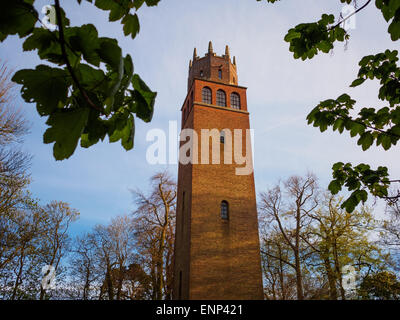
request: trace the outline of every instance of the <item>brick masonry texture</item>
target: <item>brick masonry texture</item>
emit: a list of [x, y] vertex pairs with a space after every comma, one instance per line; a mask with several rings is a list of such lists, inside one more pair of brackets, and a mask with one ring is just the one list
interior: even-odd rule
[[[259, 248], [258, 226], [254, 178], [253, 174], [240, 176], [235, 174], [235, 169], [241, 165], [223, 163], [223, 144], [220, 143], [222, 164], [179, 164], [178, 179], [177, 217], [175, 245], [174, 280], [173, 299], [263, 299], [260, 253]], [[243, 154], [245, 150], [245, 130], [250, 128], [247, 109], [246, 88], [233, 84], [233, 77], [237, 81], [236, 66], [229, 60], [221, 80], [215, 79], [214, 63], [208, 64], [197, 58], [193, 63], [189, 76], [190, 87], [182, 109], [182, 128], [194, 128], [200, 137], [201, 129], [239, 129], [243, 129], [242, 146]], [[225, 90], [227, 99], [227, 107], [215, 107], [217, 89]], [[230, 95], [233, 91], [240, 95], [241, 110], [230, 109]], [[205, 85], [212, 90], [212, 105], [202, 103], [202, 89]], [[223, 199], [229, 203], [229, 220], [222, 220], [220, 214], [220, 206]], [[206, 79], [198, 76], [201, 69], [204, 75], [214, 74]], [[200, 162], [201, 156], [201, 142], [199, 138], [198, 154]], [[212, 58], [226, 60], [226, 57], [217, 57], [213, 55]], [[212, 144], [209, 140], [210, 163]]]

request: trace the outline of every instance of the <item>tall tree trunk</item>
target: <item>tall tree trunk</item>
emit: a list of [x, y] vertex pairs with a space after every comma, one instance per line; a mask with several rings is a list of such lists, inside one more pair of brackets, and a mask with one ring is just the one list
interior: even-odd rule
[[152, 300], [157, 300], [157, 283], [156, 266], [157, 262], [155, 260], [155, 255], [152, 256], [151, 270], [150, 275], [151, 273], [152, 289]]
[[335, 273], [332, 268], [331, 263], [326, 252], [324, 252], [324, 257], [323, 259], [324, 263], [324, 267], [327, 275], [329, 286], [329, 295], [331, 300], [337, 300], [337, 299], [336, 278]]
[[342, 300], [346, 300], [345, 290], [344, 289], [342, 283], [342, 275], [341, 268], [338, 255], [336, 242], [334, 239], [333, 244], [333, 252], [334, 256], [335, 270], [339, 284], [340, 291], [341, 297]]
[[15, 282], [12, 295], [11, 298], [11, 300], [15, 300], [17, 291], [20, 283], [21, 283], [21, 279], [23, 270], [25, 249], [23, 247], [21, 251], [19, 270], [18, 269], [18, 273]]
[[85, 279], [85, 283], [83, 291], [83, 300], [88, 300], [88, 295], [90, 287], [89, 281], [90, 275], [90, 269], [88, 268], [87, 267]]
[[124, 279], [124, 273], [125, 275], [123, 264], [124, 263], [120, 262], [120, 267], [118, 273], [118, 284], [117, 291], [116, 300], [121, 300], [122, 286]]
[[159, 249], [158, 253], [157, 266], [157, 290], [156, 299], [158, 300], [162, 300], [163, 298], [164, 277], [164, 256], [165, 242], [166, 232], [165, 227], [164, 227], [161, 232]]
[[301, 264], [299, 255], [299, 251], [297, 248], [295, 251], [295, 260], [296, 280], [297, 298], [299, 300], [304, 300], [303, 286], [302, 281], [302, 277]]
[[173, 267], [172, 259], [173, 255], [173, 246], [169, 245], [167, 253], [165, 265], [166, 265], [166, 275], [165, 294], [165, 300], [171, 300], [172, 298], [172, 287], [173, 271], [172, 267]]
[[302, 274], [300, 256], [300, 234], [301, 224], [300, 226], [301, 218], [301, 207], [298, 203], [297, 206], [296, 225], [295, 246], [294, 254], [295, 256], [295, 263], [296, 277], [297, 299], [300, 300], [304, 300], [303, 286], [302, 279]]
[[107, 287], [107, 289], [109, 300], [114, 300], [114, 293], [112, 277], [112, 272], [111, 267], [109, 261], [107, 261], [107, 269], [106, 273], [105, 280]]
[[286, 300], [286, 292], [284, 280], [283, 263], [282, 258], [282, 252], [280, 244], [276, 245], [278, 246], [279, 260], [279, 278], [281, 290], [281, 300]]

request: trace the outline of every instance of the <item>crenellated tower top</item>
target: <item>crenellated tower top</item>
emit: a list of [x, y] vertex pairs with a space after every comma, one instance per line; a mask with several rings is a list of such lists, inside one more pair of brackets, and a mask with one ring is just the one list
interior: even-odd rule
[[236, 59], [235, 57], [231, 60], [229, 48], [230, 47], [226, 46], [224, 55], [219, 56], [214, 53], [212, 42], [210, 40], [208, 48], [208, 52], [204, 55], [206, 56], [200, 58], [197, 54], [197, 48], [194, 49], [193, 58], [189, 63], [189, 67], [188, 90], [190, 89], [193, 82], [195, 78], [233, 85], [238, 85], [237, 69], [236, 64]]

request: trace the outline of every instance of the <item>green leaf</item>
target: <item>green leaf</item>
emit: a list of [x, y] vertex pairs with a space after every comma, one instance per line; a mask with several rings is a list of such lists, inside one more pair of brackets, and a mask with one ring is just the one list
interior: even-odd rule
[[145, 0], [147, 6], [151, 7], [152, 6], [156, 6], [159, 2], [161, 0]]
[[389, 34], [390, 33], [392, 41], [398, 41], [396, 40], [400, 39], [400, 20], [398, 21], [393, 21], [390, 25], [388, 29]]
[[63, 104], [67, 101], [68, 89], [70, 85], [68, 73], [62, 69], [54, 68], [43, 65], [38, 65], [35, 70], [29, 69], [20, 70], [13, 76], [12, 81], [22, 85], [21, 92], [22, 92], [22, 96], [26, 102], [31, 103], [36, 102], [38, 112], [41, 116], [48, 115], [56, 109], [59, 103]]
[[157, 94], [156, 92], [152, 92], [142, 79], [136, 73], [133, 77], [132, 82], [133, 88], [135, 89], [132, 94], [136, 101], [135, 108], [136, 115], [141, 119], [146, 122], [150, 122], [153, 116], [155, 99]]
[[[134, 0], [134, 4], [133, 5], [136, 10], [137, 10], [144, 4], [145, 0]], [[156, 1], [158, 2], [160, 0]]]
[[336, 194], [340, 191], [342, 187], [340, 183], [336, 180], [332, 180], [329, 185], [328, 188], [331, 192], [332, 194]]
[[[75, 31], [73, 36], [68, 39], [71, 45], [74, 50], [82, 53], [84, 58], [87, 62], [99, 67], [100, 62], [100, 58], [99, 51], [101, 50], [100, 41], [98, 37], [98, 32], [94, 25], [90, 24], [87, 24], [80, 27], [74, 27]], [[68, 33], [65, 34], [68, 35]]]
[[110, 142], [115, 142], [121, 140], [121, 144], [126, 150], [130, 150], [133, 148], [134, 134], [135, 133], [134, 118], [131, 113], [127, 117], [116, 115], [115, 119], [113, 124], [112, 133], [109, 138]]
[[49, 127], [44, 134], [44, 143], [48, 144], [49, 143], [55, 142], [53, 149], [53, 153], [56, 160], [63, 160], [69, 158], [74, 152], [78, 143], [79, 138], [80, 138], [87, 123], [89, 114], [89, 108], [76, 108], [78, 109], [59, 110], [50, 115], [46, 123]]
[[291, 29], [285, 37], [284, 39], [286, 42], [290, 42], [297, 38], [300, 38], [301, 37], [301, 33], [299, 32], [294, 31], [296, 30]]
[[358, 205], [359, 201], [357, 201], [357, 199], [355, 195], [356, 191], [351, 194], [351, 195], [347, 200], [343, 202], [341, 207], [346, 209], [346, 211], [350, 213], [354, 211], [355, 207]]
[[382, 138], [381, 143], [383, 148], [386, 150], [390, 149], [392, 142], [391, 144], [391, 140], [390, 136], [386, 135], [387, 134], [382, 134]]
[[120, 47], [119, 48], [118, 43], [115, 39], [107, 38], [100, 38], [100, 48], [98, 53], [99, 53], [101, 60], [108, 64], [115, 70], [119, 70], [120, 68], [121, 61], [122, 57], [122, 51]]
[[109, 21], [116, 21], [122, 18], [129, 10], [128, 2], [123, 0], [122, 1], [100, 0], [95, 0], [95, 4], [99, 9], [106, 10], [110, 11], [109, 17]]
[[361, 136], [359, 140], [358, 141], [358, 145], [361, 145], [363, 150], [364, 151], [370, 148], [370, 147], [373, 143], [374, 140], [372, 135], [371, 132], [364, 132]]
[[1, 32], [0, 39], [2, 41], [7, 38], [8, 35], [13, 35], [18, 34], [21, 38], [29, 34], [33, 29], [38, 18], [38, 12], [34, 8], [32, 4], [22, 0], [14, 0], [10, 1], [2, 1], [2, 6], [0, 12], [0, 28]]
[[76, 73], [79, 81], [84, 88], [93, 91], [102, 90], [106, 90], [105, 76], [104, 72], [100, 69], [95, 69], [86, 64], [79, 64], [76, 68], [77, 72]]
[[365, 82], [366, 79], [362, 78], [357, 78], [359, 79], [354, 80], [350, 86], [351, 87], [355, 87], [360, 85]]
[[135, 15], [126, 15], [122, 21], [124, 33], [127, 37], [127, 35], [131, 35], [132, 39], [136, 37], [140, 30], [140, 27], [138, 18], [137, 14], [133, 14]]
[[81, 137], [81, 147], [87, 148], [99, 142], [100, 138], [103, 141], [107, 133], [107, 129], [108, 129], [106, 124], [107, 120], [103, 120], [99, 118], [99, 112], [90, 108], [90, 112], [88, 122]]

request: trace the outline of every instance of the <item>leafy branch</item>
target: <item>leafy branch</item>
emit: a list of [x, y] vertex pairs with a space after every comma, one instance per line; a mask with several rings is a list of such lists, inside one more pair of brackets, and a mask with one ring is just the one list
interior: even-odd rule
[[[349, 19], [355, 15], [359, 12], [364, 9], [370, 4], [372, 0], [368, 0], [364, 5], [358, 8], [353, 12], [347, 16], [343, 18], [335, 25], [330, 28], [331, 29], [335, 28], [341, 25]], [[344, 0], [349, 4], [350, 4], [352, 0]], [[342, 2], [344, 2], [343, 0]]]
[[77, 78], [69, 61], [66, 50], [65, 46], [64, 31], [62, 22], [62, 18], [60, 5], [59, 0], [55, 0], [55, 7], [56, 13], [59, 32], [59, 40], [61, 47], [62, 53], [65, 63], [72, 78], [74, 82], [79, 89], [82, 94], [89, 105], [95, 109], [103, 113], [103, 110], [92, 102], [85, 91], [82, 87]]
[[[379, 109], [362, 107], [356, 118], [349, 116], [356, 102], [347, 94], [343, 94], [336, 99], [330, 99], [320, 102], [307, 116], [308, 123], [319, 128], [322, 133], [330, 126], [341, 133], [345, 130], [349, 132], [351, 137], [359, 136], [358, 143], [365, 150], [369, 149], [375, 141], [377, 146], [382, 145], [383, 149], [387, 150], [396, 145], [400, 138], [400, 69], [397, 63], [399, 59], [397, 50], [386, 50], [385, 52], [363, 57], [359, 64], [360, 68], [357, 79], [352, 82], [351, 87], [361, 86], [367, 79], [380, 81], [380, 88], [377, 97], [389, 105]], [[333, 165], [333, 178], [328, 189], [334, 194], [338, 193], [344, 185], [352, 194], [342, 204], [342, 208], [346, 208], [347, 212], [352, 212], [359, 203], [367, 201], [368, 195], [367, 190], [373, 195], [387, 200], [389, 204], [393, 204], [400, 199], [400, 191], [393, 195], [387, 194], [391, 183], [399, 182], [399, 180], [390, 180], [387, 168], [383, 167], [373, 170], [366, 164], [361, 164], [354, 167], [349, 163], [345, 164], [340, 162]], [[338, 23], [334, 24], [335, 19], [333, 15], [323, 14], [318, 22], [300, 24], [288, 31], [285, 40], [290, 45], [289, 49], [293, 54], [294, 58], [304, 60], [313, 58], [318, 52], [328, 53], [333, 48], [336, 41], [340, 42], [349, 39], [349, 34], [340, 26], [347, 20], [367, 7], [373, 1], [369, 0], [348, 16], [340, 19]], [[400, 39], [400, 0], [375, 0], [375, 5], [389, 25], [388, 31], [393, 42]], [[350, 0], [339, 0], [340, 2], [349, 4], [356, 1]], [[267, 2], [274, 3], [279, 0], [267, 0]]]
[[[71, 27], [59, 0], [54, 1], [58, 30], [53, 31], [35, 27], [36, 22], [40, 21], [38, 13], [33, 6], [34, 0], [5, 1], [5, 7], [0, 13], [0, 41], [5, 41], [9, 35], [17, 34], [21, 38], [25, 38], [23, 45], [24, 51], [36, 50], [40, 59], [45, 60], [57, 66], [39, 65], [34, 69], [17, 70], [12, 80], [22, 86], [21, 93], [26, 102], [35, 103], [39, 115], [48, 117], [46, 124], [50, 126], [45, 132], [43, 138], [44, 143], [54, 143], [53, 153], [56, 160], [62, 160], [70, 157], [74, 152], [79, 141], [82, 147], [88, 148], [108, 136], [110, 142], [121, 141], [122, 146], [127, 150], [132, 149], [135, 130], [135, 116], [146, 122], [152, 121], [156, 93], [152, 91], [135, 72], [130, 54], [124, 57], [116, 39], [99, 37], [96, 27], [91, 24]], [[109, 21], [121, 21], [125, 35], [136, 36], [140, 28], [137, 13], [131, 14], [131, 9], [138, 10], [144, 3], [149, 6], [157, 5], [160, 0], [98, 0], [94, 1], [88, 0], [99, 9], [109, 11]], [[81, 0], [76, 1], [81, 4]]]

